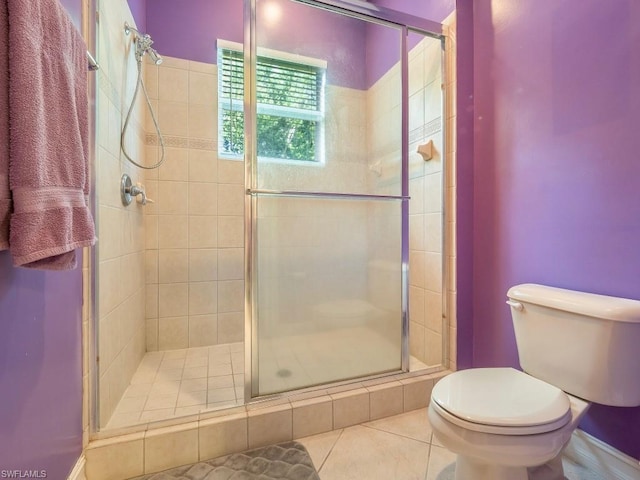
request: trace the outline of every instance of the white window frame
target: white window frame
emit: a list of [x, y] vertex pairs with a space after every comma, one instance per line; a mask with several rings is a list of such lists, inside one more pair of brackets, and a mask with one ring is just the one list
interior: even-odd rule
[[[263, 114], [314, 121], [318, 124], [317, 142], [315, 146], [316, 158], [312, 160], [287, 159], [259, 156], [257, 161], [269, 163], [278, 163], [295, 165], [316, 166], [325, 165], [325, 100], [326, 76], [323, 74], [319, 100], [319, 110], [314, 111], [276, 105], [257, 103], [257, 114]], [[243, 160], [243, 155], [237, 155], [222, 151], [220, 146], [224, 137], [223, 130], [223, 114], [225, 110], [244, 111], [244, 101], [239, 99], [227, 99], [223, 102], [221, 75], [222, 67], [219, 63], [218, 68], [218, 156], [223, 159], [236, 160]], [[328, 61], [311, 57], [270, 49], [258, 47], [258, 56], [314, 67], [326, 71]], [[243, 44], [222, 39], [217, 39], [217, 50], [218, 62], [220, 62], [220, 53], [222, 49], [243, 53]]]

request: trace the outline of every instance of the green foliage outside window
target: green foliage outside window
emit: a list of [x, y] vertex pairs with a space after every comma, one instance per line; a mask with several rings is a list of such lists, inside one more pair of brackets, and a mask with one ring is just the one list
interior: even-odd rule
[[[317, 67], [259, 56], [257, 63], [257, 98], [258, 104], [257, 127], [257, 152], [259, 157], [301, 161], [318, 161], [318, 142], [321, 135], [322, 108], [321, 107], [324, 70]], [[243, 53], [228, 49], [220, 49], [219, 54], [219, 67], [222, 72], [219, 97], [221, 130], [220, 152], [229, 155], [242, 156], [244, 148], [243, 80]]]

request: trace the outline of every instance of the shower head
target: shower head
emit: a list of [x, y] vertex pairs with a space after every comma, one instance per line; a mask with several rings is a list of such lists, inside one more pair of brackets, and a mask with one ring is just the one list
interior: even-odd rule
[[125, 22], [125, 34], [128, 35], [132, 32], [135, 34], [133, 40], [136, 47], [135, 52], [137, 61], [140, 62], [144, 54], [148, 54], [150, 58], [155, 65], [160, 65], [163, 61], [162, 57], [158, 53], [152, 46], [154, 42], [149, 34], [145, 34]]
[[147, 53], [152, 61], [155, 65], [159, 65], [163, 62], [163, 58], [158, 54], [156, 50], [150, 47], [147, 49]]

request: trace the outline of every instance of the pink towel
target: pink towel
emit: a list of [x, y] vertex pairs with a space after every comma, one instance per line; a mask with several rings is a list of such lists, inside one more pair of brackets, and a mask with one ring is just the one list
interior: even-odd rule
[[10, 128], [10, 184], [13, 201], [13, 211], [10, 222], [10, 249], [15, 265], [52, 270], [72, 269], [76, 267], [75, 249], [93, 244], [95, 240], [94, 226], [89, 207], [87, 60], [85, 43], [66, 12], [57, 0], [2, 0], [7, 2], [9, 14]]
[[11, 210], [11, 198], [9, 186], [9, 69], [8, 62], [9, 48], [8, 17], [7, 5], [5, 0], [0, 0], [0, 251], [5, 250], [9, 248], [9, 222]]

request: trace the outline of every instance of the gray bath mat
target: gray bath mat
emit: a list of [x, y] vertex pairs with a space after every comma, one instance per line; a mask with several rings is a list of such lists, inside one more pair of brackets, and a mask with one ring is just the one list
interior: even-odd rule
[[307, 451], [299, 442], [289, 442], [265, 447], [176, 468], [162, 472], [141, 477], [135, 480], [320, 480]]

